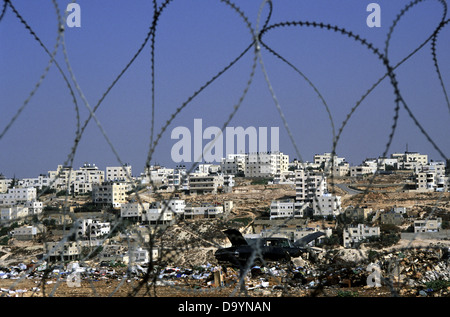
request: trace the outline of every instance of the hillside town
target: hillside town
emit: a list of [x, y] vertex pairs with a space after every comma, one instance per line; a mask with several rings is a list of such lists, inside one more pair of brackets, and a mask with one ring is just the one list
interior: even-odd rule
[[[425, 272], [413, 282], [407, 279], [409, 269], [396, 276], [396, 282], [402, 280], [418, 292], [406, 293], [417, 297], [427, 283], [437, 280], [446, 283], [439, 296], [450, 296], [449, 267], [441, 262], [448, 254], [450, 231], [449, 163], [429, 160], [428, 155], [415, 152], [393, 153], [390, 157], [368, 158], [356, 166], [351, 166], [344, 158], [330, 153], [316, 154], [311, 162], [300, 162], [280, 152], [230, 154], [218, 164], [200, 163], [192, 171], [182, 165], [174, 167], [150, 166], [136, 176], [131, 165], [108, 166], [104, 171], [94, 164], [86, 163], [77, 169], [70, 166], [57, 165], [56, 169], [36, 177], [19, 179], [0, 174], [1, 233], [0, 238], [0, 282], [3, 293], [17, 295], [18, 286], [8, 287], [13, 282], [44, 274], [50, 280], [63, 274], [95, 272], [96, 276], [110, 277], [122, 270], [121, 278], [142, 276], [148, 267], [159, 268], [161, 280], [180, 275], [194, 279], [198, 288], [200, 277], [192, 278], [195, 269], [202, 268], [205, 280], [201, 287], [222, 286], [229, 279], [215, 261], [214, 250], [230, 245], [222, 231], [228, 228], [236, 228], [247, 238], [276, 236], [288, 239], [292, 244], [314, 231], [324, 233], [309, 244], [310, 251], [301, 258], [291, 259], [297, 270], [309, 268], [310, 272], [327, 263], [329, 254], [358, 257], [357, 250], [372, 254], [382, 254], [391, 248], [415, 247], [419, 250], [423, 247], [437, 247], [439, 269], [433, 278], [423, 280]], [[263, 285], [275, 291], [277, 274], [273, 274], [275, 263], [259, 269], [259, 282], [247, 282], [247, 289], [263, 289]], [[303, 271], [304, 278], [299, 285], [313, 289], [319, 282]], [[42, 289], [44, 284], [35, 283], [39, 286], [22, 288], [29, 294]], [[343, 287], [352, 277], [342, 278], [334, 284]], [[79, 291], [80, 287], [65, 288], [68, 293]], [[261, 280], [264, 275], [270, 270], [271, 279]], [[274, 293], [265, 290], [267, 297]], [[357, 284], [353, 273], [353, 286]], [[187, 271], [180, 273], [181, 266]]]

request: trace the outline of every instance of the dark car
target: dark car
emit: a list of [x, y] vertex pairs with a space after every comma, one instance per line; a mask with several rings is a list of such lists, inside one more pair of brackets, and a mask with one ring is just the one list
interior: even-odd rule
[[250, 239], [245, 239], [239, 231], [234, 229], [228, 229], [223, 232], [228, 238], [232, 245], [231, 247], [221, 248], [215, 252], [215, 256], [219, 264], [224, 265], [228, 265], [241, 268], [246, 266], [249, 267], [255, 265], [262, 266], [267, 262], [275, 262], [288, 263], [291, 259], [299, 256], [307, 250], [307, 243], [314, 240], [324, 234], [320, 232], [313, 233], [301, 239], [294, 244], [287, 238], [273, 237], [256, 238]]

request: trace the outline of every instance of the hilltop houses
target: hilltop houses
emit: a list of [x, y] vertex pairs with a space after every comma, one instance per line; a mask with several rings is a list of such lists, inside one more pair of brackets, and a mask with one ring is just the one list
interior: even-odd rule
[[[394, 153], [389, 157], [367, 158], [359, 165], [353, 166], [343, 158], [331, 153], [315, 154], [312, 162], [289, 161], [289, 156], [279, 152], [257, 152], [244, 154], [228, 154], [219, 164], [201, 163], [190, 170], [182, 164], [170, 169], [159, 165], [148, 166], [139, 176], [132, 176], [132, 165], [116, 166], [111, 165], [102, 170], [94, 164], [86, 163], [77, 169], [59, 164], [55, 170], [34, 178], [12, 179], [0, 176], [0, 221], [5, 227], [17, 222], [18, 227], [10, 228], [9, 237], [25, 240], [36, 238], [38, 228], [27, 220], [46, 212], [42, 219], [57, 233], [60, 227], [66, 225], [74, 228], [74, 236], [78, 242], [90, 242], [101, 241], [114, 232], [111, 220], [123, 221], [125, 227], [130, 226], [133, 230], [120, 233], [122, 237], [130, 238], [138, 228], [156, 228], [170, 226], [181, 220], [189, 222], [198, 220], [209, 221], [227, 217], [239, 211], [246, 198], [233, 201], [240, 191], [235, 188], [244, 184], [271, 186], [284, 186], [290, 195], [271, 198], [265, 207], [259, 210], [264, 228], [260, 234], [273, 234], [271, 226], [277, 226], [278, 233], [286, 235], [295, 240], [312, 231], [306, 225], [309, 221], [324, 220], [331, 222], [338, 219], [347, 221], [340, 237], [343, 246], [349, 248], [382, 235], [381, 228], [374, 224], [397, 226], [411, 225], [415, 233], [426, 234], [440, 232], [445, 223], [440, 217], [431, 219], [413, 218], [406, 214], [405, 207], [393, 207], [386, 212], [362, 205], [354, 206], [344, 200], [329, 187], [330, 178], [334, 185], [336, 177], [339, 181], [361, 183], [367, 175], [396, 171], [407, 181], [402, 191], [419, 192], [449, 192], [449, 181], [445, 163], [429, 161], [427, 156], [416, 152]], [[75, 245], [69, 241], [62, 253], [51, 253], [51, 257], [76, 255]], [[326, 234], [321, 241], [331, 236], [333, 229], [321, 228]], [[50, 190], [44, 201], [39, 200], [44, 188]], [[61, 205], [67, 201], [71, 204], [62, 213]], [[138, 252], [140, 258], [147, 256]]]

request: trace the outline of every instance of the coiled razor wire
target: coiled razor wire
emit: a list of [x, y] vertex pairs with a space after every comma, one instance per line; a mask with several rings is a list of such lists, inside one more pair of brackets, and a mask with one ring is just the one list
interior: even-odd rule
[[[157, 45], [156, 33], [159, 20], [164, 17], [164, 9], [178, 1], [166, 0], [159, 5], [156, 0], [152, 1], [153, 9], [150, 26], [144, 39], [132, 57], [113, 80], [96, 104], [92, 108], [74, 74], [65, 42], [64, 16], [60, 13], [60, 9], [56, 0], [52, 0], [56, 15], [57, 36], [55, 40], [54, 49], [50, 51], [10, 0], [3, 0], [0, 16], [0, 22], [11, 11], [48, 56], [49, 60], [34, 87], [16, 113], [1, 131], [0, 141], [20, 116], [44, 81], [53, 64], [65, 83], [74, 105], [76, 117], [76, 129], [72, 148], [63, 166], [72, 166], [80, 142], [89, 123], [92, 118], [120, 165], [124, 163], [95, 114], [107, 96], [143, 51], [146, 46], [150, 45], [151, 117], [149, 145], [145, 166], [149, 170], [152, 158], [163, 135], [176, 118], [200, 95], [214, 82], [234, 67], [245, 55], [253, 54], [247, 81], [237, 101], [228, 117], [223, 123], [221, 131], [230, 123], [243, 103], [252, 84], [259, 64], [270, 94], [298, 158], [303, 161], [299, 148], [288, 124], [266, 68], [262, 52], [267, 52], [286, 65], [304, 80], [318, 96], [328, 115], [332, 132], [333, 146], [331, 150], [331, 161], [324, 168], [326, 173], [334, 164], [334, 158], [341, 135], [352, 116], [358, 110], [365, 99], [387, 78], [392, 87], [395, 106], [392, 125], [382, 157], [386, 157], [397, 129], [400, 107], [404, 108], [419, 130], [444, 161], [448, 160], [444, 150], [433, 139], [419, 121], [402, 96], [395, 71], [406, 61], [428, 44], [431, 44], [431, 57], [447, 106], [450, 112], [450, 104], [438, 58], [437, 49], [439, 34], [449, 23], [447, 16], [447, 2], [443, 0], [417, 0], [409, 2], [397, 15], [389, 29], [384, 49], [376, 48], [372, 43], [353, 32], [344, 28], [324, 22], [297, 20], [270, 24], [274, 5], [283, 5], [269, 0], [262, 1], [258, 11], [256, 24], [254, 27], [246, 14], [234, 1], [220, 0], [227, 10], [230, 10], [240, 18], [249, 33], [249, 44], [238, 55], [195, 91], [177, 108], [155, 136], [156, 82], [155, 66], [159, 62], [154, 58]], [[311, 28], [333, 33], [353, 40], [374, 55], [386, 70], [384, 75], [373, 84], [351, 109], [337, 131], [335, 120], [323, 95], [311, 79], [306, 76], [300, 68], [277, 52], [276, 48], [267, 44], [264, 39], [268, 33], [289, 28]], [[205, 289], [195, 289], [190, 286], [166, 284], [160, 276], [165, 264], [161, 258], [170, 259], [180, 254], [187, 253], [198, 248], [214, 250], [221, 247], [217, 242], [205, 240], [195, 230], [185, 226], [177, 227], [201, 241], [199, 245], [165, 246], [165, 236], [171, 231], [166, 227], [157, 225], [148, 233], [149, 241], [145, 241], [143, 235], [138, 234], [138, 245], [149, 251], [150, 259], [144, 271], [139, 275], [139, 280], [130, 291], [127, 287], [127, 296], [159, 296], [161, 284], [186, 295], [209, 294], [210, 290], [214, 292], [223, 288]], [[438, 1], [442, 6], [442, 17], [438, 25], [425, 41], [394, 65], [389, 60], [388, 55], [391, 38], [399, 21], [415, 6], [428, 1]], [[372, 263], [378, 263], [383, 271], [381, 278], [383, 283], [388, 286], [391, 296], [399, 296], [398, 290], [391, 275], [387, 274], [399, 260], [408, 252], [436, 252], [438, 256], [433, 259], [441, 262], [448, 271], [448, 262], [441, 253], [442, 247], [412, 247], [413, 238], [407, 248], [398, 248], [393, 251], [379, 252], [367, 258], [359, 248], [354, 250], [359, 252], [360, 259], [352, 264], [356, 267], [365, 267]], [[332, 271], [336, 253], [330, 249], [321, 260], [317, 260], [314, 274], [315, 288], [309, 296], [328, 295], [324, 287], [331, 276], [342, 275], [342, 267], [336, 266], [336, 271]], [[48, 287], [46, 281], [52, 278], [53, 269], [61, 267], [64, 262], [62, 257], [61, 261], [47, 267], [40, 283], [44, 296], [57, 296], [61, 285], [67, 281], [63, 278], [59, 278], [54, 286]], [[239, 267], [239, 273], [232, 285], [235, 289], [227, 295], [250, 296], [245, 286], [245, 279], [252, 270], [252, 265]], [[296, 283], [295, 272], [291, 262], [281, 269], [287, 271], [282, 284], [282, 293], [289, 297], [289, 286]], [[116, 296], [128, 284], [128, 280], [137, 276], [130, 264], [120, 281], [107, 296]], [[61, 248], [72, 237], [79, 223], [73, 217], [73, 225], [64, 224], [64, 237], [54, 248]], [[11, 286], [11, 290], [17, 286], [37, 267], [47, 260], [50, 250], [46, 250], [46, 254]], [[361, 204], [379, 174], [380, 164], [360, 198], [356, 207]], [[89, 112], [89, 116], [82, 124], [77, 94]], [[84, 279], [88, 283], [93, 296], [100, 296], [92, 277], [88, 275]], [[55, 59], [59, 48], [62, 48], [67, 75], [63, 68]], [[443, 192], [435, 203], [428, 217], [432, 217], [445, 197]], [[100, 245], [79, 260], [83, 263], [104, 246]], [[152, 249], [157, 246], [161, 251], [160, 259], [153, 259]], [[62, 214], [70, 216], [67, 193]], [[136, 198], [142, 207], [143, 201], [137, 186], [133, 189]], [[124, 221], [120, 217], [114, 224], [111, 232], [123, 225]], [[215, 225], [219, 228], [224, 228], [227, 224], [221, 220], [215, 220]], [[257, 247], [248, 264], [251, 264], [260, 251]], [[266, 7], [269, 11], [262, 24], [263, 11]], [[186, 176], [198, 166], [197, 162], [186, 172]], [[157, 199], [164, 199], [160, 192], [153, 193]], [[271, 235], [279, 232], [281, 226], [273, 228]], [[174, 190], [169, 199], [174, 198], [179, 192]], [[154, 181], [149, 174], [151, 187], [155, 188]], [[163, 217], [168, 208], [166, 205], [159, 218]], [[132, 178], [127, 171], [126, 179], [131, 182]], [[58, 174], [48, 188], [62, 175]], [[213, 146], [215, 142], [211, 142], [205, 152]], [[38, 198], [47, 192], [39, 192]], [[184, 222], [180, 217], [176, 223]], [[47, 238], [45, 234], [43, 238], [45, 244]], [[311, 260], [315, 257], [311, 252]]]

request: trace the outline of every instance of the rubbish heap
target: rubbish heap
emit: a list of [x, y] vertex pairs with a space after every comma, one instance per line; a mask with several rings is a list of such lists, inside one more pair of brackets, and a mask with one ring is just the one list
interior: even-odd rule
[[[407, 296], [450, 296], [450, 261], [448, 255], [443, 248], [413, 248], [386, 252], [366, 250], [356, 255], [356, 251], [332, 252], [323, 250], [312, 256], [293, 258], [290, 263], [269, 262], [262, 266], [255, 266], [247, 269], [244, 273], [238, 269], [228, 267], [224, 268], [213, 263], [188, 267], [179, 267], [172, 265], [155, 267], [152, 276], [156, 276], [156, 285], [164, 287], [179, 287], [185, 291], [208, 290], [233, 287], [257, 296], [282, 296], [283, 292], [288, 291], [307, 295], [308, 291], [326, 289], [340, 289], [380, 287], [388, 288], [392, 295]], [[71, 263], [72, 265], [48, 267], [44, 263], [38, 266], [21, 263], [10, 267], [0, 267], [0, 280], [18, 280], [22, 279], [33, 280], [36, 286], [41, 286], [43, 279], [48, 284], [66, 280], [76, 272], [81, 281], [88, 280], [91, 282], [102, 281], [142, 280], [148, 269], [145, 265], [123, 266], [100, 266], [94, 263], [87, 264]], [[0, 296], [23, 296], [24, 293], [37, 290], [37, 288], [19, 289], [9, 289], [4, 282], [0, 290]], [[154, 279], [149, 279], [150, 284]]]

